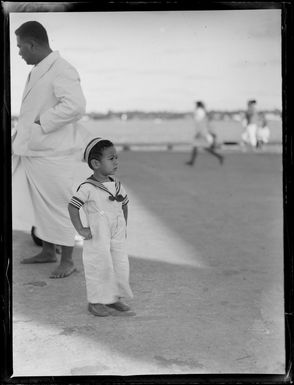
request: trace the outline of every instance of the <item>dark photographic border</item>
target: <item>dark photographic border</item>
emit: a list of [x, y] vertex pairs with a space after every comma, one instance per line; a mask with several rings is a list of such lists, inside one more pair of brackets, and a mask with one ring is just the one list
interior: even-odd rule
[[185, 1], [114, 1], [63, 3], [40, 3], [39, 9], [27, 10], [24, 5], [37, 3], [10, 3], [19, 5], [19, 12], [67, 11], [72, 12], [127, 11], [188, 10], [221, 10], [264, 9], [281, 9], [282, 15], [281, 31], [282, 35], [282, 100], [283, 112], [282, 116], [283, 130], [283, 182], [284, 268], [285, 327], [286, 366], [284, 375], [240, 374], [173, 375], [123, 376], [73, 376], [51, 377], [11, 377], [13, 373], [12, 350], [12, 241], [11, 154], [11, 138], [10, 131], [11, 117], [10, 94], [10, 55], [9, 32], [9, 10], [4, 6], [10, 2], [2, 2], [0, 18], [1, 22], [1, 31], [0, 35], [2, 51], [1, 60], [2, 69], [1, 74], [1, 159], [1, 173], [2, 177], [1, 200], [1, 255], [0, 264], [1, 325], [0, 342], [1, 350], [4, 354], [0, 362], [2, 384], [94, 384], [98, 383], [153, 384], [208, 384], [265, 384], [292, 383], [293, 377], [292, 357], [293, 353], [293, 244], [294, 235], [293, 204], [294, 191], [293, 187], [294, 171], [294, 123], [293, 118], [294, 104], [293, 85], [294, 9], [293, 4], [289, 1], [256, 2], [252, 1], [234, 1], [230, 2], [214, 1], [197, 1], [193, 4]]

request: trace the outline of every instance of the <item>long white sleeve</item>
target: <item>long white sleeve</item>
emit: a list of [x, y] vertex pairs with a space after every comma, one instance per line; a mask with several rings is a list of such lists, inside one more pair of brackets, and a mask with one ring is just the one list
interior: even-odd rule
[[53, 132], [61, 128], [67, 124], [77, 121], [84, 115], [86, 106], [85, 98], [81, 88], [79, 75], [73, 67], [69, 66], [54, 79], [53, 86], [53, 91], [58, 103], [46, 111], [40, 114], [40, 121], [42, 129], [45, 133]]

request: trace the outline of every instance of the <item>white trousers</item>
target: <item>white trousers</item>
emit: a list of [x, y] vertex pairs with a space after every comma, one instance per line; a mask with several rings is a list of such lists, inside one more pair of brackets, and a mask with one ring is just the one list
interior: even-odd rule
[[92, 240], [84, 240], [83, 257], [83, 261], [86, 281], [87, 297], [89, 303], [95, 303], [108, 304], [116, 302], [121, 297], [133, 297], [132, 291], [129, 284], [129, 262], [126, 250], [126, 226], [123, 214], [119, 215], [113, 213], [109, 214], [98, 212], [89, 216], [89, 223], [92, 234]]

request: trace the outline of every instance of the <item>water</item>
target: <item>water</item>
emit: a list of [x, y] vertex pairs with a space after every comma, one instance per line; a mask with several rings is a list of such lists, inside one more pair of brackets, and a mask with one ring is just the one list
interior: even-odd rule
[[[120, 120], [91, 120], [83, 122], [89, 136], [95, 137], [101, 136], [110, 140], [117, 144], [120, 143], [147, 143], [145, 144], [172, 143], [191, 142], [194, 135], [194, 125], [192, 119], [176, 119], [174, 120], [161, 121], [151, 120], [129, 120], [124, 121]], [[211, 124], [218, 136], [219, 142], [239, 142], [243, 128], [240, 122], [231, 120], [226, 121], [213, 121]], [[270, 121], [269, 126], [271, 133], [270, 141], [275, 142], [282, 142], [282, 124], [278, 121]]]

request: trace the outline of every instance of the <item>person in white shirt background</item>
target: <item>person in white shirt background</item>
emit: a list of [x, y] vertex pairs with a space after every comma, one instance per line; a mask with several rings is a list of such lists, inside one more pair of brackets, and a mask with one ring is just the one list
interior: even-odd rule
[[39, 23], [35, 21], [30, 21], [21, 25], [15, 32], [20, 55], [28, 65], [34, 66], [28, 78], [23, 95], [20, 112], [12, 145], [14, 170], [12, 182], [21, 171], [25, 174], [26, 188], [29, 193], [33, 208], [36, 231], [36, 236], [42, 240], [42, 251], [37, 255], [22, 259], [23, 264], [56, 262], [56, 245], [61, 245], [61, 254], [60, 263], [50, 276], [52, 278], [61, 278], [71, 275], [75, 270], [72, 254], [75, 238], [75, 230], [71, 223], [67, 208], [67, 203], [72, 194], [76, 164], [78, 157], [82, 152], [83, 143], [81, 130], [83, 129], [79, 121], [85, 113], [86, 101], [81, 87], [79, 74], [74, 67], [60, 56], [58, 51], [53, 51], [50, 47], [46, 29]]
[[247, 106], [247, 110], [245, 114], [245, 118], [243, 122], [244, 131], [241, 136], [242, 142], [241, 140], [241, 144], [244, 148], [244, 146], [248, 146], [252, 148], [255, 148], [257, 143], [256, 137], [259, 119], [258, 113], [257, 110], [257, 101], [253, 99], [248, 101]]
[[208, 118], [205, 105], [202, 101], [196, 101], [195, 104], [194, 116], [195, 128], [195, 136], [193, 141], [192, 148], [190, 156], [190, 160], [185, 163], [188, 165], [193, 166], [195, 162], [198, 155], [198, 148], [200, 147], [215, 157], [219, 160], [220, 164], [223, 164], [224, 160], [224, 156], [220, 154], [216, 151], [216, 135], [211, 129]]
[[264, 149], [264, 145], [268, 143], [269, 142], [270, 134], [270, 129], [269, 129], [267, 120], [264, 113], [261, 113], [260, 116], [260, 121], [259, 125], [257, 129], [256, 138], [257, 141], [256, 146], [259, 149]]

